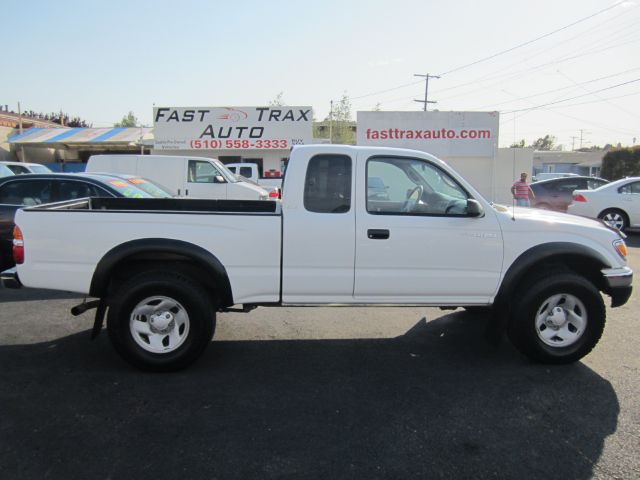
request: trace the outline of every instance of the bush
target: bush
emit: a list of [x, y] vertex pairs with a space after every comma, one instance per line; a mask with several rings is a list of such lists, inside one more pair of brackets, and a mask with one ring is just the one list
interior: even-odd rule
[[612, 181], [631, 176], [640, 176], [640, 147], [632, 147], [613, 150], [607, 152], [603, 159], [601, 173], [602, 177]]

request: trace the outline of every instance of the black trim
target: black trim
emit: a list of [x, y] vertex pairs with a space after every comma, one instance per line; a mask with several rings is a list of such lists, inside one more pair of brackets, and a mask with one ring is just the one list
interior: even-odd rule
[[215, 212], [242, 213], [275, 213], [277, 208], [277, 202], [264, 200], [221, 200], [199, 199], [153, 198], [91, 198], [91, 210], [107, 209], [145, 211], [159, 211], [163, 214], [167, 211], [190, 212], [202, 212], [211, 213]]
[[553, 242], [539, 245], [538, 245], [522, 253], [511, 265], [503, 278], [499, 292], [494, 303], [498, 303], [501, 300], [507, 300], [512, 292], [514, 287], [531, 269], [535, 264], [557, 255], [574, 256], [581, 256], [595, 261], [599, 263], [601, 268], [610, 268], [610, 266], [604, 257], [599, 253], [588, 247], [578, 244], [566, 242]]
[[632, 293], [633, 289], [631, 285], [627, 286], [619, 287], [613, 287], [608, 289], [606, 293], [611, 297], [611, 307], [613, 308], [624, 305], [629, 299]]
[[22, 285], [19, 279], [16, 266], [12, 268], [4, 271], [0, 273], [0, 281], [5, 288], [14, 289], [18, 289], [22, 287]]
[[215, 255], [199, 246], [184, 241], [158, 238], [149, 238], [134, 240], [118, 245], [104, 255], [96, 267], [90, 286], [90, 296], [101, 298], [106, 295], [112, 271], [119, 263], [129, 257], [140, 254], [168, 253], [184, 256], [193, 260], [207, 271], [219, 290], [220, 294], [221, 306], [233, 305], [233, 297], [228, 275], [225, 268]]

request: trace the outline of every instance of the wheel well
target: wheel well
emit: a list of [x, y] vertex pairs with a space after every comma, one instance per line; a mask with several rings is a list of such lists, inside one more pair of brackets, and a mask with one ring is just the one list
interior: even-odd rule
[[107, 296], [125, 281], [140, 272], [153, 270], [179, 272], [202, 285], [214, 300], [215, 307], [226, 307], [234, 305], [228, 278], [216, 274], [188, 255], [172, 252], [159, 252], [155, 251], [132, 254], [121, 259], [111, 267], [108, 273], [108, 279], [103, 296]]
[[606, 287], [601, 271], [603, 267], [602, 263], [598, 260], [588, 256], [577, 254], [569, 254], [563, 253], [550, 256], [538, 262], [536, 262], [521, 274], [518, 279], [512, 287], [511, 292], [517, 292], [520, 287], [534, 277], [548, 276], [552, 272], [567, 271], [575, 273], [588, 280], [599, 290], [603, 291]]
[[598, 214], [598, 218], [600, 218], [606, 213], [604, 212], [615, 211], [622, 213], [625, 216], [627, 220], [629, 219], [629, 215], [628, 214], [624, 209], [616, 207], [611, 207], [603, 210]]

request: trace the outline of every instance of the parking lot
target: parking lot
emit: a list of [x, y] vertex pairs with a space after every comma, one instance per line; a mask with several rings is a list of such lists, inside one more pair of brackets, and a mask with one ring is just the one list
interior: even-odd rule
[[[383, 478], [640, 478], [640, 405], [638, 308], [640, 304], [637, 275], [634, 295], [626, 306], [608, 312], [608, 324], [599, 346], [582, 363], [558, 367], [531, 364], [505, 341], [496, 349], [483, 339], [486, 317], [457, 310], [453, 312], [427, 308], [261, 308], [249, 314], [219, 314], [215, 340], [200, 361], [185, 371], [173, 374], [148, 374], [132, 369], [114, 353], [105, 334], [90, 342], [91, 313], [74, 319], [68, 309], [82, 300], [75, 295], [35, 290], [0, 290], [0, 475], [4, 478]], [[628, 239], [631, 267], [640, 272], [640, 235], [632, 234]]]

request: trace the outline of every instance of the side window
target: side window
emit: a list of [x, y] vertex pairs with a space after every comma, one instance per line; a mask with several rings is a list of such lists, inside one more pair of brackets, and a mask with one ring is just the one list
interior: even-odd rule
[[189, 160], [188, 169], [188, 182], [193, 183], [215, 183], [215, 176], [221, 176], [221, 174], [215, 166], [206, 161]]
[[624, 194], [640, 194], [640, 182], [634, 182], [625, 185], [619, 188], [617, 192]]
[[252, 170], [251, 167], [240, 167], [240, 175], [245, 177], [247, 178], [251, 178], [252, 174]]
[[606, 184], [606, 182], [599, 180], [594, 179], [590, 179], [588, 180], [587, 181], [587, 188], [590, 189], [596, 189]]
[[375, 157], [368, 160], [367, 165], [367, 212], [374, 214], [412, 214], [435, 215], [466, 215], [468, 193], [446, 172], [428, 161], [408, 158], [384, 157]]
[[30, 181], [16, 181], [5, 184], [0, 190], [0, 203], [5, 204], [32, 206], [51, 202], [51, 185], [49, 180], [34, 180]]
[[81, 198], [106, 196], [99, 189], [92, 185], [78, 181], [62, 181], [57, 183], [58, 192], [57, 201], [71, 200]]
[[344, 213], [349, 211], [351, 206], [351, 194], [352, 162], [350, 157], [336, 154], [328, 154], [314, 156], [309, 162], [306, 174], [304, 193], [304, 206], [307, 211], [320, 213]]
[[570, 193], [574, 191], [574, 190], [586, 188], [586, 185], [577, 180], [566, 180], [562, 182], [559, 182], [558, 191], [561, 192]]

